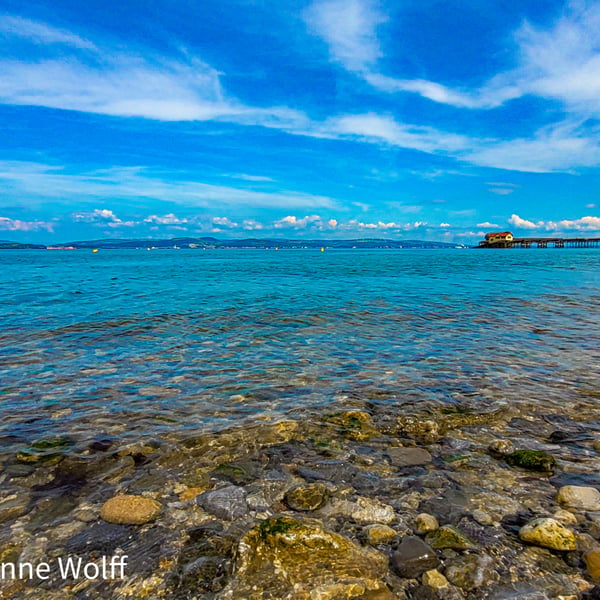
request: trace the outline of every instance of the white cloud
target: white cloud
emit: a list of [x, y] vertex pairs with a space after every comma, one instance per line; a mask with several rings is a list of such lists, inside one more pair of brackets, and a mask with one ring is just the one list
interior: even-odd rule
[[228, 176], [230, 177], [247, 181], [258, 182], [271, 182], [275, 181], [271, 177], [246, 174], [233, 174]]
[[287, 216], [273, 223], [274, 228], [278, 229], [281, 228], [290, 227], [296, 229], [301, 229], [316, 223], [317, 224], [321, 224], [321, 218], [317, 215], [310, 215], [302, 218], [298, 218], [295, 216]]
[[544, 229], [551, 231], [564, 230], [589, 231], [600, 231], [600, 217], [590, 216], [585, 216], [574, 220], [548, 221], [542, 222]]
[[[478, 223], [476, 226], [479, 228], [483, 228], [487, 229], [498, 228], [501, 226], [497, 224], [489, 222], [485, 221], [487, 222]], [[517, 215], [513, 215], [514, 218]]]
[[151, 223], [161, 225], [170, 225], [172, 226], [185, 224], [189, 223], [187, 218], [178, 218], [174, 213], [170, 213], [162, 216], [154, 215], [147, 216], [144, 220], [145, 223]]
[[498, 195], [508, 195], [513, 194], [515, 190], [512, 188], [489, 188], [488, 192]]
[[537, 229], [551, 232], [564, 231], [600, 231], [600, 217], [592, 216], [586, 216], [576, 219], [563, 219], [558, 221], [548, 220], [539, 220], [535, 222], [523, 219], [517, 215], [513, 214], [508, 222], [516, 227], [527, 229]]
[[426, 226], [427, 223], [419, 221], [401, 224], [402, 223], [380, 221], [376, 222], [364, 222], [353, 219], [344, 224], [341, 228], [348, 230], [369, 230], [388, 231], [392, 230], [399, 231], [408, 231], [420, 228]]
[[523, 219], [514, 213], [508, 220], [510, 224], [518, 228], [527, 229], [534, 229], [538, 227], [534, 222]]
[[51, 44], [56, 43], [69, 45], [81, 49], [95, 49], [94, 44], [71, 32], [55, 28], [43, 23], [34, 21], [17, 16], [4, 15], [6, 16], [0, 16], [0, 33], [7, 37], [11, 36], [14, 37], [24, 38], [34, 43], [45, 44]]
[[121, 221], [112, 210], [106, 209], [95, 209], [92, 211], [72, 213], [73, 220], [80, 222], [85, 222], [95, 224], [95, 225], [106, 226], [113, 228], [120, 227], [131, 227], [139, 223], [132, 221]]
[[386, 21], [386, 17], [378, 8], [375, 2], [368, 0], [317, 0], [303, 13], [310, 31], [322, 38], [328, 45], [332, 59], [341, 64], [347, 69], [361, 71], [375, 64], [382, 54], [377, 36], [377, 27]]
[[53, 232], [53, 223], [41, 221], [29, 221], [17, 220], [10, 218], [0, 216], [0, 230], [17, 231], [30, 231], [45, 230], [49, 232]]
[[227, 217], [214, 217], [211, 222], [215, 225], [227, 227], [231, 228], [235, 228], [238, 227], [238, 223], [232, 221]]
[[243, 221], [242, 225], [243, 229], [252, 231], [253, 230], [261, 230], [264, 228], [263, 224], [252, 219], [248, 219]]

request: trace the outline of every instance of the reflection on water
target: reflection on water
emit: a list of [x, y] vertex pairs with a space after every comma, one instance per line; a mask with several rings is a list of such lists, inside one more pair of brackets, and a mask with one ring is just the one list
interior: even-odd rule
[[532, 401], [559, 408], [598, 389], [600, 356], [600, 252], [589, 250], [532, 250], [503, 252], [420, 250], [319, 251], [123, 251], [51, 253], [35, 252], [1, 252], [0, 404], [3, 451], [50, 434], [68, 433], [81, 443], [102, 433], [135, 438], [158, 435], [182, 436], [191, 430], [211, 430], [282, 415], [297, 415], [350, 398], [358, 398], [393, 407], [412, 402], [457, 403], [465, 400], [487, 404]]

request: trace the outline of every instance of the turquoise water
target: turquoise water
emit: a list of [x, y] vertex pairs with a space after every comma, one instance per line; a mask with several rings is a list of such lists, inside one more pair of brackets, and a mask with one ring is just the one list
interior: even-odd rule
[[533, 401], [557, 408], [600, 388], [600, 250], [356, 250], [319, 252], [315, 250], [121, 251], [7, 251], [0, 253], [0, 435], [4, 452], [49, 434], [67, 433], [84, 442], [101, 433], [135, 439], [146, 436], [184, 437], [191, 431], [219, 429], [252, 421], [309, 415], [322, 408], [366, 400], [389, 405], [391, 412], [413, 402], [496, 404]]

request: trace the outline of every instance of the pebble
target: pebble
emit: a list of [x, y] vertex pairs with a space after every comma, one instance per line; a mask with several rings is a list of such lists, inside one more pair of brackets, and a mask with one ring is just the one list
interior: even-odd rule
[[560, 509], [554, 513], [553, 518], [562, 523], [566, 525], [574, 525], [577, 523], [577, 519], [575, 515], [571, 512], [563, 509]]
[[422, 535], [434, 531], [439, 528], [439, 523], [435, 516], [431, 515], [427, 513], [421, 513], [415, 518], [414, 525], [414, 529], [417, 534]]
[[162, 507], [160, 503], [155, 500], [141, 496], [133, 495], [117, 495], [110, 499], [103, 505], [100, 513], [100, 517], [107, 522], [117, 524], [144, 524], [154, 520], [159, 515]]
[[576, 540], [574, 534], [557, 520], [550, 518], [537, 518], [524, 525], [519, 531], [519, 536], [521, 540], [535, 545], [561, 551], [569, 551], [576, 550]]
[[406, 536], [391, 557], [391, 566], [401, 577], [410, 578], [414, 578], [418, 577], [425, 572], [436, 568], [439, 564], [439, 560], [433, 549], [422, 540], [415, 536]]
[[490, 443], [488, 447], [488, 451], [493, 455], [501, 456], [505, 456], [514, 453], [514, 447], [513, 443], [509, 440], [505, 439], [497, 439]]
[[427, 571], [422, 575], [422, 583], [436, 590], [448, 587], [449, 583], [446, 577], [436, 569], [431, 570]]
[[396, 531], [387, 525], [377, 524], [372, 524], [365, 527], [363, 531], [366, 540], [368, 544], [374, 546], [391, 542], [396, 535]]
[[568, 485], [560, 488], [557, 495], [557, 502], [562, 505], [574, 509], [594, 511], [600, 511], [600, 491], [595, 488], [580, 486]]

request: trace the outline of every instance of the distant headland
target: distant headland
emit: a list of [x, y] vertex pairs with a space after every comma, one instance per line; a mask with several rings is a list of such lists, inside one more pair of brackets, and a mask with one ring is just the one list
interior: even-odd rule
[[0, 241], [0, 249], [76, 250], [81, 249], [229, 249], [237, 248], [252, 249], [272, 249], [335, 248], [345, 249], [360, 248], [364, 249], [387, 248], [399, 249], [420, 248], [434, 249], [449, 248], [466, 248], [466, 245], [443, 242], [415, 240], [394, 240], [373, 238], [332, 240], [333, 239], [309, 240], [298, 240], [266, 238], [230, 239], [219, 239], [212, 237], [183, 237], [185, 238], [157, 239], [107, 239], [78, 241], [49, 245], [29, 244], [6, 241]]

